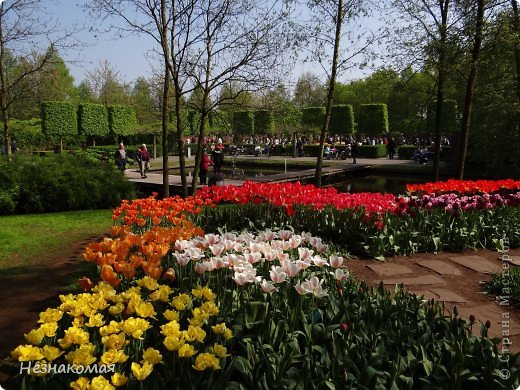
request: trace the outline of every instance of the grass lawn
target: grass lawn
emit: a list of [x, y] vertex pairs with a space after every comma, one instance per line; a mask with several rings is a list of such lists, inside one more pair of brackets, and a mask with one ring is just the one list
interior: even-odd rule
[[111, 210], [88, 210], [86, 211], [78, 211], [54, 213], [7, 216], [0, 217], [1, 228], [0, 233], [0, 279], [12, 275], [26, 272], [28, 267], [35, 265], [44, 265], [62, 252], [64, 247], [69, 247], [77, 243], [108, 232], [112, 224], [111, 215]]

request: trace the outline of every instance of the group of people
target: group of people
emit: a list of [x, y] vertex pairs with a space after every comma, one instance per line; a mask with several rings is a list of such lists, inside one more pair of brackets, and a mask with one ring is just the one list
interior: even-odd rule
[[[150, 169], [150, 155], [148, 150], [146, 144], [142, 144], [137, 150], [135, 155], [135, 159], [139, 166], [140, 173], [142, 178], [147, 178], [146, 174]], [[123, 142], [121, 142], [118, 149], [116, 151], [114, 156], [115, 158], [115, 162], [118, 167], [120, 171], [124, 172], [126, 169], [126, 165], [128, 161], [128, 154], [125, 146]]]

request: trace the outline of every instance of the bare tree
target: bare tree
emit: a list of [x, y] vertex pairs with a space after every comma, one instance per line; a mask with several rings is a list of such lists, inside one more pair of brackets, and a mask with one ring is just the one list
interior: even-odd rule
[[[192, 80], [191, 84], [200, 90], [198, 143], [192, 189], [195, 193], [202, 154], [206, 124], [210, 114], [216, 107], [224, 105], [227, 100], [234, 100], [242, 94], [272, 87], [278, 84], [284, 62], [283, 50], [287, 48], [290, 35], [286, 24], [288, 13], [287, 5], [281, 1], [257, 2], [230, 0], [202, 0], [197, 2], [192, 29], [196, 44], [189, 58], [186, 74]], [[234, 89], [234, 95], [217, 93], [226, 85], [240, 86]]]
[[[334, 92], [337, 77], [340, 72], [344, 71], [347, 64], [361, 54], [367, 54], [367, 50], [375, 40], [375, 34], [368, 31], [364, 34], [359, 34], [354, 38], [352, 33], [353, 29], [349, 32], [351, 36], [348, 40], [350, 44], [347, 50], [341, 50], [341, 41], [346, 39], [343, 26], [361, 16], [367, 15], [366, 0], [309, 0], [309, 6], [315, 15], [319, 15], [315, 20], [319, 21], [319, 25], [315, 23], [311, 24], [312, 29], [310, 33], [315, 42], [313, 56], [321, 65], [328, 75], [328, 84], [325, 116], [323, 125], [321, 130], [315, 176], [315, 185], [321, 186], [324, 144], [327, 136], [332, 109]], [[327, 56], [327, 50], [332, 46], [332, 54]], [[325, 64], [330, 64], [330, 68], [326, 68]], [[357, 46], [352, 41], [358, 41]]]
[[169, 196], [168, 141], [168, 126], [171, 88], [173, 84], [173, 98], [175, 102], [176, 130], [183, 194], [187, 196], [186, 166], [184, 151], [182, 112], [181, 104], [183, 95], [191, 91], [185, 88], [186, 80], [182, 72], [188, 53], [193, 43], [191, 30], [193, 10], [197, 0], [91, 0], [87, 6], [93, 13], [93, 18], [105, 20], [115, 16], [121, 20], [124, 24], [111, 25], [110, 29], [117, 30], [121, 35], [138, 32], [151, 38], [154, 45], [152, 49], [158, 55], [163, 68], [162, 75], [163, 82], [162, 109], [161, 119], [162, 123], [163, 179], [163, 196]]
[[[10, 119], [10, 111], [14, 103], [23, 98], [29, 83], [24, 83], [25, 80], [41, 70], [53, 57], [54, 50], [68, 46], [67, 40], [72, 35], [67, 32], [59, 32], [56, 22], [49, 16], [45, 14], [43, 2], [36, 0], [16, 0], [0, 2], [0, 108], [3, 125], [3, 146], [9, 157], [11, 153], [11, 135], [9, 123]], [[36, 55], [37, 47], [52, 48], [46, 51], [44, 55]], [[25, 58], [33, 58], [35, 61], [26, 61]]]
[[124, 82], [119, 72], [112, 66], [110, 64], [108, 60], [100, 60], [97, 68], [91, 71], [86, 72], [86, 78], [94, 94], [98, 99], [100, 103], [105, 105], [114, 104], [128, 104], [130, 100], [130, 86]]

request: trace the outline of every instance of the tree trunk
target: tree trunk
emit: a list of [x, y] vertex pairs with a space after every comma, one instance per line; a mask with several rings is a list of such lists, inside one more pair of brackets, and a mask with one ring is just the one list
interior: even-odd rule
[[162, 47], [164, 55], [164, 80], [162, 102], [162, 152], [163, 154], [162, 159], [163, 171], [162, 175], [163, 183], [163, 198], [169, 197], [169, 169], [168, 156], [169, 152], [168, 147], [168, 114], [169, 102], [170, 84], [169, 69], [168, 65], [169, 59], [168, 31], [166, 19], [166, 0], [161, 0], [161, 13], [163, 29], [161, 33]]
[[1, 18], [4, 13], [3, 2], [0, 6], [0, 81], [1, 85], [0, 94], [0, 108], [2, 117], [3, 125], [4, 146], [7, 157], [11, 158], [10, 138], [9, 123], [9, 119], [7, 103], [7, 96], [8, 92], [6, 82], [5, 56], [6, 54], [4, 44], [3, 24]]
[[326, 111], [323, 127], [320, 136], [320, 141], [316, 165], [315, 180], [316, 186], [321, 187], [322, 178], [323, 158], [324, 145], [328, 130], [332, 108], [334, 91], [337, 74], [338, 61], [340, 44], [341, 31], [343, 20], [343, 0], [339, 0], [338, 3], [336, 18], [336, 25], [334, 47], [332, 63], [331, 76], [329, 82]]
[[447, 23], [449, 0], [439, 1], [441, 13], [440, 37], [439, 48], [438, 76], [437, 97], [437, 108], [435, 130], [434, 160], [433, 165], [433, 180], [438, 182], [440, 175], [440, 145], [442, 130], [444, 91], [444, 87], [446, 76], [446, 55], [447, 33]]
[[475, 84], [477, 76], [478, 63], [482, 41], [484, 18], [485, 0], [477, 0], [477, 5], [476, 26], [474, 43], [472, 51], [472, 58], [470, 72], [467, 82], [464, 109], [462, 118], [459, 155], [457, 178], [462, 180], [464, 176], [465, 160], [466, 160], [469, 136], [470, 128], [473, 97]]
[[[515, 76], [516, 84], [516, 92], [519, 104], [520, 102], [520, 48], [517, 43], [515, 45], [514, 54], [515, 58], [515, 62], [516, 78]], [[520, 33], [520, 18], [517, 0], [511, 0], [513, 11], [513, 27], [516, 34]]]

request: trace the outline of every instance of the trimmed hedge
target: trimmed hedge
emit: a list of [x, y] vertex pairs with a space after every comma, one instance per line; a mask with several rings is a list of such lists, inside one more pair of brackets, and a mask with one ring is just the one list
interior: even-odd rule
[[10, 161], [6, 159], [0, 160], [0, 214], [52, 212], [87, 209], [100, 209], [118, 206], [125, 199], [131, 199], [135, 197], [134, 185], [125, 178], [123, 174], [116, 169], [115, 165], [101, 162], [78, 155], [71, 155], [63, 154], [50, 156], [43, 158], [31, 156], [16, 156]]
[[360, 107], [358, 117], [358, 132], [362, 134], [367, 134], [380, 135], [389, 131], [389, 126], [387, 104], [361, 104]]
[[43, 133], [49, 137], [55, 136], [61, 138], [67, 136], [73, 136], [78, 134], [78, 125], [76, 109], [75, 105], [69, 102], [49, 101], [41, 103], [41, 124]]
[[247, 111], [238, 111], [233, 113], [233, 122], [232, 126], [233, 132], [239, 135], [250, 135], [254, 134], [254, 113]]
[[109, 134], [109, 126], [107, 109], [106, 105], [85, 103], [78, 106], [78, 127], [80, 134], [88, 136], [105, 136]]
[[110, 132], [116, 135], [123, 136], [134, 134], [133, 128], [137, 123], [137, 119], [136, 114], [134, 108], [130, 106], [117, 105], [113, 105], [108, 107], [108, 120]]
[[320, 128], [323, 126], [325, 114], [325, 107], [307, 107], [302, 110], [302, 125], [316, 128]]
[[261, 110], [254, 113], [254, 129], [256, 134], [261, 134], [270, 135], [274, 134], [275, 130], [275, 124], [274, 117], [271, 111], [265, 110]]
[[385, 157], [387, 156], [387, 152], [386, 145], [382, 144], [377, 144], [379, 145], [362, 145], [358, 146], [358, 157], [367, 158], [380, 158]]
[[329, 126], [329, 133], [334, 134], [353, 134], [354, 132], [355, 125], [353, 108], [352, 105], [333, 105], [332, 108], [330, 121]]

